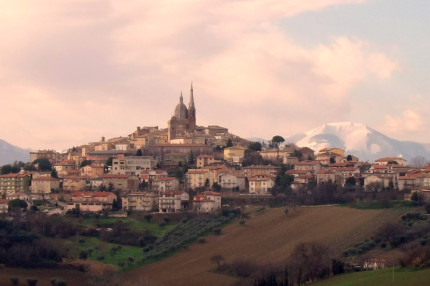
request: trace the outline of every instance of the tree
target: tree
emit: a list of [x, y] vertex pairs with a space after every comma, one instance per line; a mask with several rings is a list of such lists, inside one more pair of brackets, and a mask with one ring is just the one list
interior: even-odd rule
[[141, 149], [138, 149], [136, 153], [136, 156], [143, 156], [143, 153]]
[[352, 156], [351, 155], [347, 155], [347, 161], [352, 161]]
[[330, 158], [330, 164], [332, 164], [336, 163], [335, 157], [333, 156], [331, 157]]
[[4, 174], [8, 174], [12, 172], [12, 166], [10, 165], [3, 165], [1, 169], [1, 174], [6, 175]]
[[51, 172], [51, 177], [54, 178], [58, 178], [58, 176], [57, 172], [55, 168], [53, 168]]
[[274, 147], [278, 148], [280, 144], [284, 142], [285, 140], [282, 136], [276, 135], [271, 139], [273, 140], [271, 140], [273, 147]]
[[8, 206], [9, 210], [16, 209], [20, 209], [18, 208], [25, 209], [26, 209], [28, 205], [26, 204], [28, 203], [23, 200], [17, 199], [15, 199], [8, 202]]
[[262, 144], [259, 142], [251, 142], [248, 147], [248, 149], [252, 150], [253, 151], [261, 151], [262, 149]]
[[221, 270], [223, 260], [224, 262], [225, 260], [225, 259], [222, 255], [218, 254], [214, 255], [210, 258], [211, 261], [217, 265], [217, 269], [218, 271]]
[[80, 168], [82, 168], [88, 165], [91, 165], [92, 164], [92, 160], [83, 160], [80, 165]]
[[347, 186], [352, 187], [356, 185], [356, 181], [354, 177], [348, 177], [345, 182], [345, 186]]
[[419, 168], [423, 167], [426, 163], [426, 159], [422, 156], [416, 156], [411, 159], [411, 164], [417, 167], [418, 168]]
[[229, 138], [226, 143], [226, 147], [229, 148], [227, 147], [232, 147], [233, 146], [233, 142], [232, 142], [231, 138]]
[[392, 247], [397, 247], [401, 242], [403, 237], [401, 237], [405, 234], [405, 230], [403, 226], [395, 223], [390, 222], [385, 224], [380, 228], [377, 235], [383, 238], [388, 242], [389, 242]]
[[109, 157], [106, 161], [105, 165], [108, 166], [112, 166], [113, 157]]
[[152, 215], [150, 214], [145, 215], [144, 217], [147, 221], [149, 224], [152, 218]]
[[51, 171], [52, 167], [52, 166], [49, 160], [45, 158], [40, 158], [42, 159], [37, 159], [32, 163], [35, 165], [37, 165], [39, 170], [42, 171]]
[[195, 156], [193, 152], [192, 151], [191, 149], [189, 153], [188, 164], [190, 165], [194, 165], [195, 161]]

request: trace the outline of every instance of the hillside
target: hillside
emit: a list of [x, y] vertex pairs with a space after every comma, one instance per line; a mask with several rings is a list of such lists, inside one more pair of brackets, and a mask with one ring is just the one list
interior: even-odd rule
[[310, 208], [298, 208], [295, 215], [285, 216], [283, 208], [267, 209], [260, 215], [253, 215], [244, 226], [240, 225], [236, 221], [223, 229], [223, 234], [219, 236], [211, 235], [206, 238], [207, 242], [203, 244], [195, 243], [187, 249], [181, 251], [173, 256], [152, 264], [146, 265], [124, 274], [124, 285], [138, 285], [138, 281], [153, 281], [157, 283], [169, 283], [173, 282], [177, 285], [231, 285], [238, 280], [233, 277], [212, 272], [214, 266], [210, 259], [213, 255], [220, 254], [229, 262], [237, 258], [242, 258], [254, 261], [280, 263], [285, 261], [298, 243], [316, 241], [323, 242], [337, 250], [342, 251], [354, 244], [368, 238], [385, 222], [399, 219], [406, 210], [402, 209], [368, 210], [361, 210], [344, 207], [312, 207]]
[[286, 138], [286, 143], [294, 143], [301, 147], [308, 147], [318, 152], [321, 148], [338, 147], [344, 149], [347, 154], [351, 154], [357, 156], [362, 160], [371, 162], [378, 158], [385, 157], [389, 157], [401, 155], [408, 161], [417, 156], [422, 156], [430, 160], [430, 144], [424, 144], [406, 141], [400, 141], [389, 137], [363, 124], [348, 122], [333, 123], [326, 124], [302, 134], [298, 134]]
[[30, 158], [30, 151], [28, 150], [17, 147], [1, 139], [0, 140], [0, 165], [9, 164], [14, 162], [15, 161], [19, 161], [28, 162]]
[[394, 284], [393, 281], [393, 269], [391, 268], [381, 270], [361, 272], [346, 274], [333, 277], [329, 279], [312, 284], [316, 286], [358, 286], [379, 285], [384, 286], [384, 285], [419, 286], [425, 286], [430, 285], [430, 269], [426, 269], [417, 271], [395, 268], [394, 271]]

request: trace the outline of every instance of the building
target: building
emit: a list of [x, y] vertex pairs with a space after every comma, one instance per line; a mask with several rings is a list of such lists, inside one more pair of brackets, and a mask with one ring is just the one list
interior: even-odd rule
[[85, 166], [80, 169], [80, 175], [84, 177], [91, 178], [96, 178], [102, 176], [104, 173], [104, 169], [105, 171], [104, 165], [98, 165], [94, 163], [95, 164], [91, 163], [93, 164], [87, 165]]
[[213, 184], [213, 175], [211, 171], [207, 169], [189, 169], [186, 174], [186, 185], [188, 189], [194, 189], [204, 187], [211, 187]]
[[60, 184], [60, 180], [56, 178], [48, 177], [39, 177], [37, 178], [33, 178], [31, 182], [31, 193], [36, 194], [48, 194], [52, 192], [53, 191], [59, 190]]
[[205, 191], [205, 192], [197, 194], [193, 199], [193, 211], [199, 213], [219, 213], [221, 210], [221, 194], [216, 192], [209, 191]]
[[86, 178], [79, 176], [65, 176], [63, 179], [63, 190], [68, 191], [79, 191], [84, 189], [87, 185]]
[[203, 154], [198, 156], [197, 155], [196, 162], [196, 167], [198, 168], [202, 168], [210, 164], [214, 163], [215, 159], [216, 158], [212, 155]]
[[123, 210], [129, 210], [146, 211], [150, 212], [154, 211], [158, 209], [158, 195], [154, 193], [146, 192], [132, 192], [122, 196], [122, 206]]
[[8, 204], [9, 200], [4, 199], [0, 199], [0, 214], [3, 213], [7, 213], [8, 211]]
[[117, 158], [112, 160], [112, 164], [111, 173], [113, 174], [132, 175], [136, 175], [140, 174], [141, 170], [148, 170], [156, 168], [156, 162], [152, 156], [127, 156], [123, 158]]
[[0, 193], [3, 194], [13, 194], [17, 192], [28, 191], [29, 189], [31, 178], [31, 174], [29, 173], [26, 173], [22, 174], [12, 174], [0, 175]]
[[227, 147], [229, 148], [224, 148], [224, 160], [230, 163], [239, 164], [241, 164], [243, 161], [245, 154], [245, 148], [239, 147]]
[[137, 191], [139, 187], [139, 179], [137, 176], [129, 175], [122, 175], [104, 174], [104, 175], [100, 177], [102, 178], [103, 182], [102, 184], [107, 188], [111, 187], [116, 190], [120, 190], [122, 191], [126, 190], [133, 191]]
[[170, 213], [179, 212], [184, 210], [189, 207], [188, 206], [189, 202], [189, 194], [183, 191], [170, 191], [162, 194], [163, 195], [159, 197], [159, 212], [162, 213]]
[[226, 170], [222, 170], [218, 172], [218, 179], [217, 181], [219, 185], [220, 185], [222, 189], [236, 189], [238, 188], [241, 192], [242, 191], [246, 190], [246, 186], [247, 186], [246, 182], [246, 177], [244, 173], [240, 171]]
[[113, 200], [117, 199], [115, 194], [111, 192], [73, 192], [70, 202], [69, 200], [67, 206], [67, 211], [74, 209], [78, 210], [82, 212], [99, 212], [112, 209]]
[[53, 150], [40, 150], [36, 151], [31, 151], [30, 154], [30, 162], [33, 162], [38, 159], [47, 159], [53, 164], [59, 161], [60, 155], [59, 153]]
[[248, 178], [260, 175], [264, 175], [270, 177], [276, 177], [280, 169], [280, 167], [271, 165], [251, 165], [243, 168], [246, 177]]
[[181, 93], [178, 105], [175, 107], [174, 114], [168, 122], [168, 142], [170, 143], [171, 140], [184, 135], [195, 132], [196, 126], [196, 109], [194, 103], [193, 88], [191, 84], [190, 96], [189, 107], [187, 108], [183, 102], [183, 97]]
[[152, 181], [152, 189], [157, 192], [162, 193], [166, 191], [171, 191], [180, 189], [179, 188], [179, 181], [177, 178], [173, 177], [160, 177], [153, 180]]
[[316, 175], [316, 174], [321, 167], [320, 163], [317, 161], [300, 161], [302, 162], [298, 162], [294, 165], [294, 169], [297, 170], [302, 170], [309, 171], [312, 175]]
[[254, 194], [260, 195], [264, 195], [268, 194], [275, 184], [274, 180], [270, 177], [266, 176], [262, 175], [264, 176], [258, 175], [260, 176], [256, 176], [249, 178], [249, 193]]
[[407, 164], [407, 160], [406, 160], [401, 157], [383, 157], [385, 158], [380, 158], [376, 160], [375, 159], [375, 164], [380, 165], [396, 164], [397, 165], [406, 166]]

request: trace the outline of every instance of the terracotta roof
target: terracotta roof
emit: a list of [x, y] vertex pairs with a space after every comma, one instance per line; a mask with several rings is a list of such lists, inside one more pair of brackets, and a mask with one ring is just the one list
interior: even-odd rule
[[75, 192], [71, 195], [74, 197], [107, 197], [115, 194], [111, 192]]
[[186, 192], [182, 191], [165, 191], [164, 194], [165, 195], [171, 196], [174, 195], [181, 195]]
[[217, 196], [221, 196], [221, 193], [212, 191], [205, 191], [201, 194], [206, 195]]
[[162, 181], [170, 181], [177, 180], [177, 178], [173, 177], [167, 177], [163, 176], [158, 178], [155, 180]]
[[214, 158], [214, 156], [212, 155], [203, 154], [198, 156], [196, 157], [198, 158]]
[[291, 169], [293, 170], [288, 170], [284, 173], [287, 174], [291, 174], [289, 175], [296, 174], [306, 174], [310, 171], [306, 170], [299, 170]]
[[214, 201], [207, 198], [206, 196], [198, 194], [199, 195], [197, 195], [193, 198], [193, 202], [214, 202]]
[[45, 177], [41, 176], [43, 177], [34, 178], [33, 181], [59, 181], [59, 179], [51, 177]]
[[331, 169], [320, 169], [318, 172], [318, 174], [335, 174], [335, 171]]
[[198, 170], [194, 169], [195, 170], [188, 170], [186, 174], [205, 174], [209, 172], [210, 171], [206, 169], [202, 169]]
[[3, 204], [7, 204], [9, 201], [10, 200], [4, 199], [0, 199], [0, 203]]
[[384, 158], [380, 158], [374, 161], [377, 162], [386, 162], [399, 160], [403, 160], [407, 161], [403, 158], [397, 157], [382, 157]]
[[0, 178], [22, 178], [28, 176], [29, 176], [29, 174], [25, 174], [24, 172], [24, 174], [14, 173], [9, 173], [11, 174], [0, 175]]
[[297, 162], [296, 161], [295, 166], [306, 166], [317, 165], [321, 164], [317, 161], [303, 161], [299, 162]]
[[249, 181], [268, 181], [273, 179], [268, 176], [261, 176], [263, 177], [258, 176], [254, 176], [254, 177], [249, 178]]
[[102, 175], [102, 178], [106, 178], [106, 179], [110, 178], [115, 179], [127, 179], [131, 176], [127, 175], [125, 175], [117, 174], [115, 175], [113, 174], [106, 174]]

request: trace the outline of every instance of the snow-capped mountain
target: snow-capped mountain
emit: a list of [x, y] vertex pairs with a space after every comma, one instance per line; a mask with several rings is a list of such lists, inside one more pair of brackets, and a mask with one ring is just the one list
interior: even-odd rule
[[0, 139], [0, 165], [9, 164], [14, 162], [15, 161], [19, 161], [28, 162], [30, 158], [30, 150], [23, 149], [10, 144], [4, 140]]
[[299, 134], [286, 138], [286, 142], [294, 143], [301, 147], [309, 147], [317, 152], [322, 148], [338, 147], [344, 149], [347, 154], [351, 154], [357, 156], [360, 160], [371, 162], [378, 158], [384, 157], [401, 156], [408, 161], [415, 157], [420, 156], [430, 160], [430, 144], [424, 144], [413, 142], [395, 140], [363, 124], [348, 122], [335, 123], [325, 124], [317, 128], [305, 133]]

